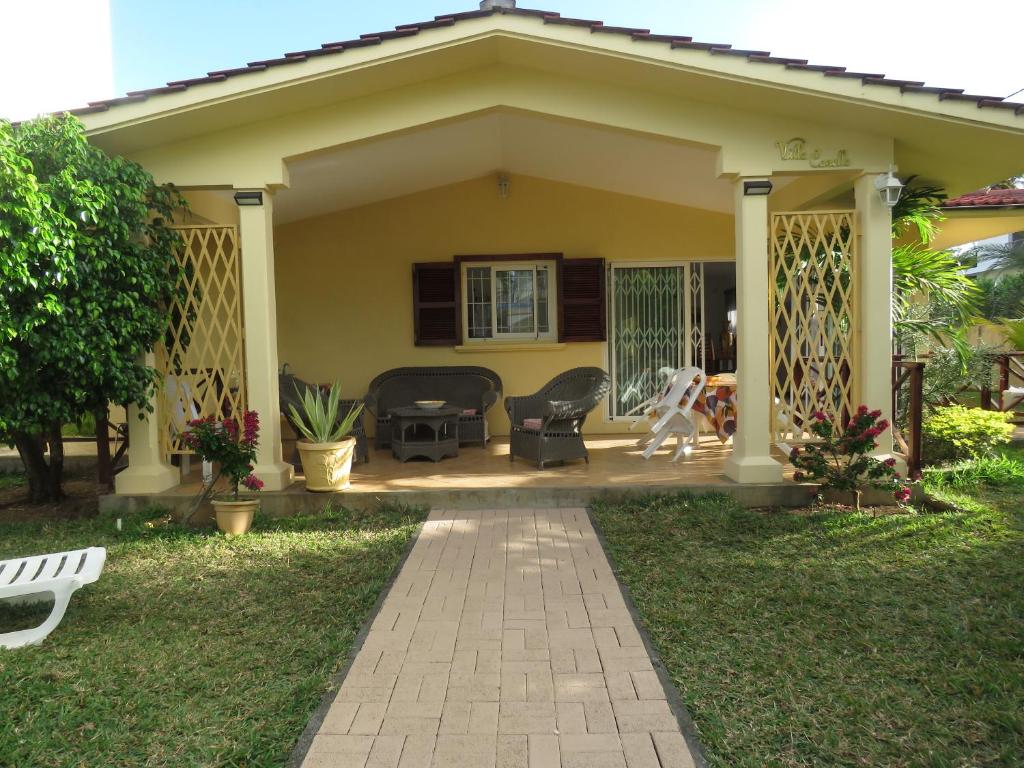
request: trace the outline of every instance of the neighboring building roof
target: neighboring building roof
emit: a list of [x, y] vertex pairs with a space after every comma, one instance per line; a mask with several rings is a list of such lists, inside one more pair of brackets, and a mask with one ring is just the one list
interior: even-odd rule
[[945, 201], [942, 206], [945, 209], [982, 208], [1024, 207], [1024, 189], [989, 189], [987, 190], [980, 190], [962, 195]]
[[181, 92], [197, 85], [221, 82], [233, 77], [264, 71], [269, 68], [302, 62], [314, 57], [339, 54], [351, 49], [381, 44], [392, 39], [413, 36], [430, 29], [451, 26], [463, 20], [489, 16], [500, 13], [538, 18], [546, 24], [568, 25], [587, 28], [593, 33], [605, 33], [627, 36], [636, 41], [647, 41], [667, 45], [671, 48], [702, 50], [711, 55], [743, 56], [748, 62], [781, 66], [787, 69], [820, 72], [823, 77], [836, 77], [861, 80], [862, 84], [898, 88], [903, 93], [917, 93], [934, 94], [938, 100], [971, 101], [979, 107], [1008, 110], [1017, 115], [1024, 115], [1024, 103], [1006, 101], [1003, 97], [968, 94], [962, 89], [925, 86], [923, 82], [889, 78], [880, 73], [851, 72], [840, 66], [809, 64], [807, 60], [773, 56], [767, 51], [734, 49], [731, 45], [694, 41], [689, 35], [653, 34], [647, 29], [607, 26], [601, 21], [563, 17], [556, 12], [518, 8], [495, 7], [486, 9], [438, 16], [431, 21], [399, 25], [395, 30], [361, 35], [358, 39], [326, 43], [317, 49], [286, 53], [283, 57], [249, 62], [246, 66], [209, 72], [206, 76], [170, 82], [165, 86], [129, 92], [126, 96], [93, 102], [89, 106], [68, 111], [78, 115], [102, 112], [119, 105], [144, 101], [154, 96]]

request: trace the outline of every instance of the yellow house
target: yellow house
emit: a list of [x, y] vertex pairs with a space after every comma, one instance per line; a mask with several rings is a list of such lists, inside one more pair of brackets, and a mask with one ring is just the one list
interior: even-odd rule
[[[398, 366], [484, 365], [501, 375], [505, 394], [528, 394], [557, 373], [578, 366], [601, 366], [612, 376], [611, 396], [589, 416], [585, 433], [596, 438], [626, 431], [629, 411], [655, 388], [657, 367], [684, 364], [735, 372], [740, 416], [720, 475], [739, 484], [781, 483], [784, 471], [774, 444], [800, 439], [801, 423], [819, 407], [838, 417], [863, 402], [891, 416], [891, 212], [884, 199], [894, 173], [917, 176], [958, 195], [1012, 174], [1024, 156], [1024, 105], [715, 44], [516, 8], [514, 1], [485, 0], [478, 9], [133, 93], [78, 110], [93, 143], [142, 163], [155, 177], [185, 189], [193, 208], [182, 228], [193, 303], [177, 313], [190, 338], [153, 357], [174, 382], [191, 382], [191, 396], [215, 413], [245, 405], [260, 412], [265, 427], [256, 470], [269, 490], [288, 488], [294, 475], [282, 452], [277, 372], [285, 364], [305, 381], [341, 381], [348, 397], [361, 396], [376, 373]], [[116, 481], [120, 494], [156, 493], [179, 484], [180, 472], [168, 462], [178, 401], [163, 392], [156, 404], [160, 418], [131, 419], [131, 463]], [[512, 263], [530, 284], [531, 302], [517, 324], [502, 323], [490, 297]], [[445, 296], [416, 296], [417, 276], [430, 267], [447, 276]], [[508, 435], [509, 421], [499, 406], [489, 412], [491, 434]], [[813, 378], [818, 399], [804, 396]], [[893, 451], [888, 432], [881, 450]]]

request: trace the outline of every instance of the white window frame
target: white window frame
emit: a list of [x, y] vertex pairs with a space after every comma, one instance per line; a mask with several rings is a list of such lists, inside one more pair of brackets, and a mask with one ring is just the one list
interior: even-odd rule
[[[557, 262], [553, 260], [541, 259], [518, 261], [463, 261], [460, 266], [461, 314], [463, 344], [492, 344], [506, 342], [533, 342], [548, 343], [558, 341], [557, 316]], [[498, 331], [497, 314], [497, 271], [534, 271], [534, 333], [502, 333]], [[491, 337], [475, 338], [469, 336], [470, 308], [468, 288], [468, 269], [490, 268], [491, 288]], [[542, 332], [537, 329], [538, 305], [536, 273], [542, 269], [548, 274], [547, 301], [548, 331]]]

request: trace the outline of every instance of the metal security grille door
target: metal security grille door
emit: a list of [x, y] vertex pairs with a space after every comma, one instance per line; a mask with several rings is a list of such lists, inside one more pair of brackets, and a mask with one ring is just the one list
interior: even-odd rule
[[622, 418], [644, 401], [658, 393], [664, 383], [666, 370], [671, 371], [688, 364], [704, 367], [703, 319], [704, 311], [703, 264], [677, 264], [673, 265], [613, 265], [610, 272], [611, 330], [609, 345], [609, 363], [612, 381], [612, 396], [610, 400], [610, 418]]
[[246, 403], [239, 248], [236, 228], [231, 226], [176, 226], [182, 237], [182, 245], [176, 252], [182, 271], [181, 296], [172, 304], [170, 322], [163, 344], [156, 349], [157, 365], [163, 376], [159, 413], [164, 451], [169, 454], [191, 453], [180, 437], [191, 418], [212, 416], [220, 420], [243, 413]]

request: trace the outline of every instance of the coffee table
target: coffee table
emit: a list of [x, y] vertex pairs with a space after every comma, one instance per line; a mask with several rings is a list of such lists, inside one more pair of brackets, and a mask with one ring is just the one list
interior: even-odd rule
[[413, 458], [428, 458], [436, 463], [445, 457], [458, 457], [458, 424], [461, 408], [446, 406], [439, 409], [429, 410], [414, 406], [390, 409], [392, 434], [391, 443], [393, 456], [400, 461], [405, 462]]

